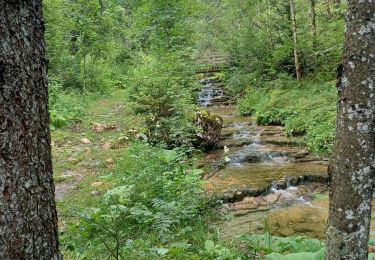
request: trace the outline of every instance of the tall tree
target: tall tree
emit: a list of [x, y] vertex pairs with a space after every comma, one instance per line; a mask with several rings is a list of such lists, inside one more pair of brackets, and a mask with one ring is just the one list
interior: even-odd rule
[[61, 259], [58, 244], [57, 214], [54, 199], [54, 187], [52, 175], [51, 148], [49, 125], [47, 76], [47, 64], [45, 56], [44, 31], [44, 23], [42, 15], [42, 0], [36, 0], [23, 1], [17, 0], [8, 1], [1, 0], [0, 5], [0, 259]]
[[327, 15], [330, 17], [332, 15], [331, 10], [331, 0], [326, 0], [326, 5]]
[[297, 81], [300, 81], [301, 79], [301, 73], [299, 57], [298, 42], [297, 28], [296, 15], [296, 11], [295, 4], [294, 0], [290, 0], [290, 10], [292, 27], [293, 39], [293, 48], [294, 56], [295, 70]]
[[365, 1], [349, 0], [348, 10], [342, 67], [337, 87], [339, 93], [336, 140], [334, 151], [334, 159], [331, 167], [331, 183], [329, 216], [327, 234], [327, 250], [326, 259], [367, 259], [368, 249], [369, 230], [371, 215], [371, 205], [373, 194], [373, 188], [375, 168], [375, 91], [374, 87], [375, 63], [375, 1]]
[[317, 43], [317, 33], [316, 16], [316, 0], [310, 0], [310, 4], [311, 20], [311, 25], [312, 29], [311, 29], [313, 40], [313, 50], [316, 51]]

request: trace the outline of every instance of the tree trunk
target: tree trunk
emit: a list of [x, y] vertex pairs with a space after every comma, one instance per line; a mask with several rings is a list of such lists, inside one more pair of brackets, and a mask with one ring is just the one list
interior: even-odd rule
[[337, 7], [338, 9], [341, 5], [341, 0], [335, 0], [336, 9]]
[[17, 0], [0, 0], [0, 259], [61, 259], [58, 244], [57, 216], [54, 198], [54, 187], [52, 173], [50, 132], [49, 127], [47, 72], [47, 64], [45, 56], [44, 29], [44, 21], [42, 15], [42, 0], [21, 1]]
[[374, 158], [375, 154], [375, 84], [374, 80], [375, 70], [375, 1], [364, 1], [350, 0], [348, 10], [342, 67], [337, 86], [339, 95], [336, 140], [334, 151], [334, 157], [331, 167], [331, 182], [329, 215], [327, 231], [327, 248], [326, 259], [348, 259], [352, 260], [359, 259], [367, 259], [369, 232], [375, 168]]
[[100, 8], [100, 14], [102, 15], [103, 14], [105, 10], [105, 6], [103, 2], [103, 0], [98, 0]]
[[313, 39], [313, 50], [316, 51], [317, 43], [317, 34], [316, 17], [316, 9], [315, 11], [316, 4], [316, 0], [310, 0], [311, 10], [311, 19], [312, 31], [311, 31]]
[[293, 49], [294, 53], [295, 69], [297, 81], [300, 81], [301, 79], [300, 63], [299, 59], [298, 42], [297, 30], [296, 15], [295, 5], [294, 0], [290, 0], [290, 9], [292, 26], [293, 38]]
[[326, 4], [327, 14], [330, 18], [331, 16], [332, 13], [331, 12], [331, 1], [330, 0], [326, 0]]

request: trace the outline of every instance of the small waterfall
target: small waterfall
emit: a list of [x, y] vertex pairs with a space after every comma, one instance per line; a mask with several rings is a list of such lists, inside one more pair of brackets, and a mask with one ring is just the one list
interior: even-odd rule
[[198, 97], [198, 104], [202, 107], [206, 108], [210, 106], [214, 105], [215, 102], [220, 102], [224, 99], [225, 99], [224, 91], [221, 89], [216, 87], [214, 82], [210, 80], [203, 80], [200, 82], [203, 86], [203, 87]]
[[311, 202], [311, 200], [305, 198], [298, 193], [299, 188], [295, 186], [290, 186], [286, 189], [279, 189], [275, 186], [277, 185], [273, 185], [272, 189], [271, 187], [270, 193], [275, 194], [280, 194], [280, 198], [281, 196], [284, 200], [289, 202], [290, 203], [300, 203], [307, 206], [315, 208], [320, 208], [320, 206], [313, 205]]

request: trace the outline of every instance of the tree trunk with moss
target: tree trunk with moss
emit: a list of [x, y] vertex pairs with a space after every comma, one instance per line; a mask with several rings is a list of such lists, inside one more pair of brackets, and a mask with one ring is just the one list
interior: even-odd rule
[[341, 259], [367, 259], [369, 234], [375, 167], [374, 163], [375, 149], [375, 51], [375, 1], [364, 1], [350, 0], [346, 24], [346, 31], [343, 58], [337, 87], [339, 92], [336, 141], [334, 152], [334, 157], [331, 167], [331, 182], [329, 215], [327, 231], [327, 246], [326, 259], [334, 260]]
[[54, 187], [52, 173], [50, 132], [49, 127], [47, 72], [47, 62], [45, 56], [44, 29], [44, 21], [42, 15], [42, 0], [23, 1], [15, 0], [10, 1], [0, 0], [0, 259], [61, 259], [58, 244], [57, 216], [54, 198]]

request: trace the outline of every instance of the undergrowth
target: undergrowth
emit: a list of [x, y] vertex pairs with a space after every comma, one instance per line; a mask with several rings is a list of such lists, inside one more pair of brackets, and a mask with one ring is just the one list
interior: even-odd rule
[[49, 102], [50, 122], [50, 126], [51, 130], [55, 130], [71, 123], [78, 122], [80, 121], [88, 105], [94, 100], [98, 98], [102, 93], [92, 93], [84, 92], [77, 90], [70, 90], [64, 91], [61, 84], [57, 80], [50, 79], [49, 84]]
[[103, 195], [102, 202], [95, 208], [90, 208], [79, 214], [80, 221], [79, 225], [67, 227], [62, 240], [66, 254], [73, 258], [103, 259], [107, 258], [120, 259], [153, 259], [161, 257], [168, 259], [206, 259], [213, 259], [220, 256], [224, 259], [234, 259], [235, 253], [217, 244], [217, 238], [210, 230], [209, 224], [212, 217], [207, 202], [203, 196], [203, 182], [200, 178], [202, 171], [189, 168], [192, 162], [182, 150], [167, 150], [142, 143], [135, 142], [124, 152], [123, 159], [112, 173], [101, 178], [115, 185]]

